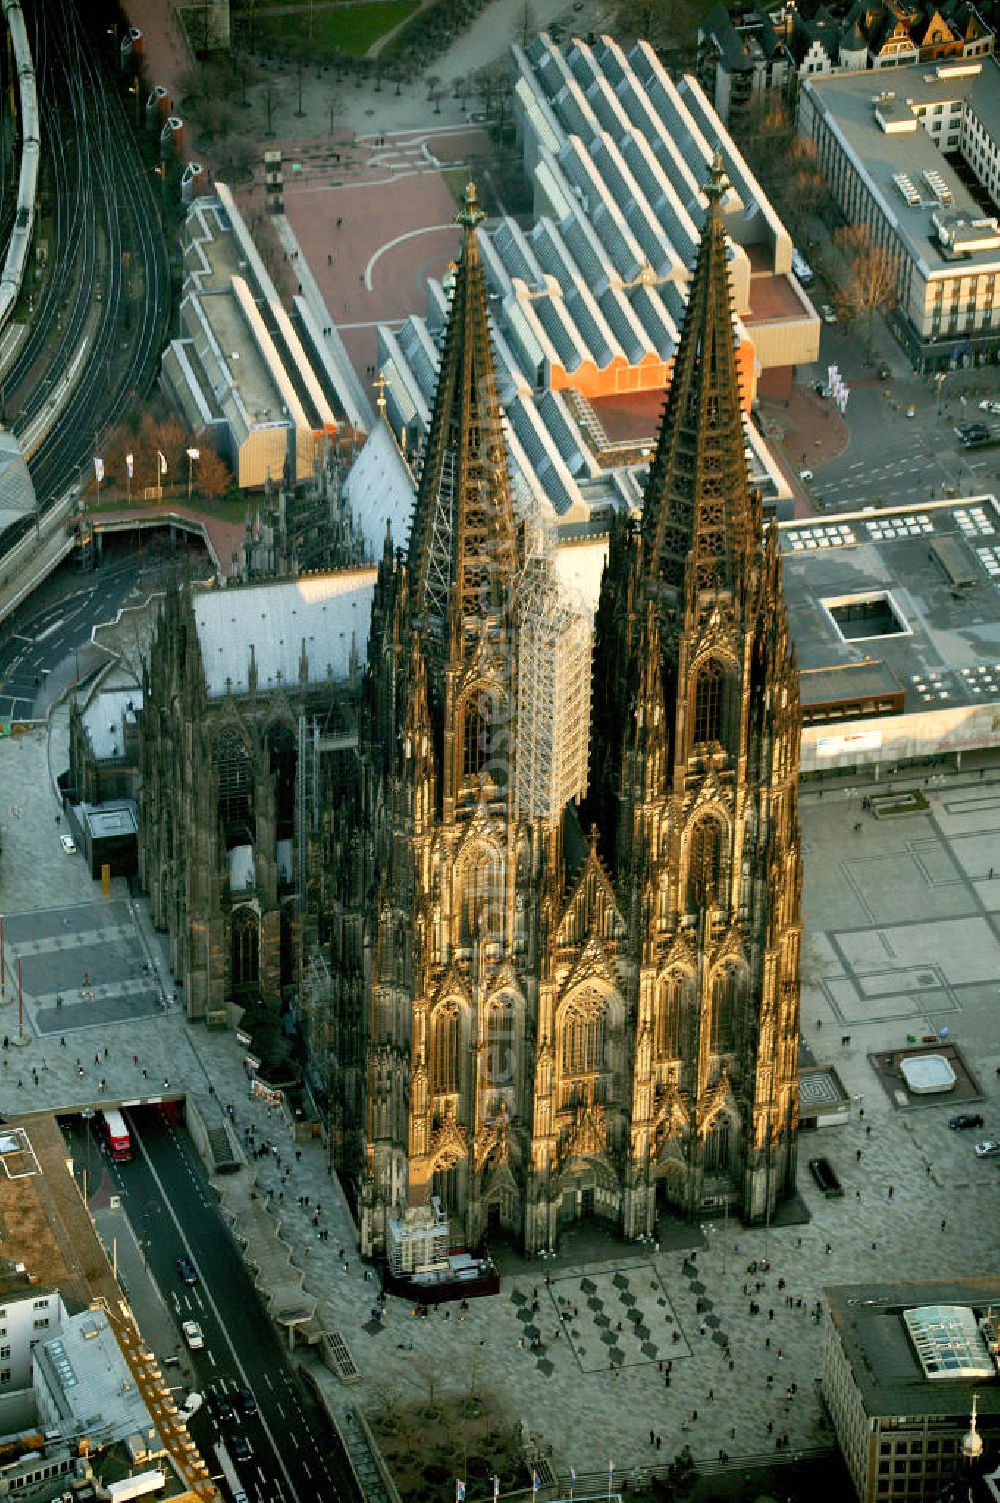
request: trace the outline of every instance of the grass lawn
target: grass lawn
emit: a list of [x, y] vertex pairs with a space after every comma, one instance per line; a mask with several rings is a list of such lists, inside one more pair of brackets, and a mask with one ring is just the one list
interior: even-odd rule
[[[371, 3], [361, 3], [324, 9], [317, 3], [312, 19], [312, 41], [317, 47], [362, 57], [377, 39], [410, 16], [418, 7], [419, 0], [371, 0]], [[300, 10], [285, 16], [259, 16], [256, 25], [257, 45], [265, 47], [271, 42], [278, 42], [292, 38], [304, 39], [308, 36], [309, 18], [307, 12]]]
[[470, 177], [470, 170], [468, 165], [449, 168], [441, 170], [440, 175], [447, 187], [458, 209], [463, 208], [465, 191]]

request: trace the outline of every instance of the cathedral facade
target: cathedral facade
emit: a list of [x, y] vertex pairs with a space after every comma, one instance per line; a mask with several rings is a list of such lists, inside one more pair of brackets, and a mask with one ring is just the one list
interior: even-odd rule
[[[504, 1234], [529, 1252], [556, 1246], [564, 1222], [601, 1217], [630, 1237], [651, 1233], [662, 1210], [693, 1218], [727, 1206], [747, 1221], [762, 1221], [795, 1186], [801, 873], [797, 807], [799, 725], [797, 675], [788, 637], [777, 543], [747, 478], [722, 198], [728, 188], [717, 160], [705, 190], [705, 224], [640, 521], [614, 520], [596, 622], [592, 710], [571, 666], [580, 659], [571, 624], [551, 609], [553, 584], [513, 506], [493, 364], [473, 190], [460, 216], [463, 240], [407, 550], [395, 555], [388, 541], [375, 586], [360, 712], [357, 786], [332, 817], [330, 845], [344, 865], [330, 880], [332, 966], [352, 1007], [331, 1025], [343, 1054], [332, 1139], [341, 1170], [356, 1182], [364, 1252], [384, 1250], [390, 1223], [437, 1196], [456, 1244]], [[551, 639], [542, 653], [540, 611]]]

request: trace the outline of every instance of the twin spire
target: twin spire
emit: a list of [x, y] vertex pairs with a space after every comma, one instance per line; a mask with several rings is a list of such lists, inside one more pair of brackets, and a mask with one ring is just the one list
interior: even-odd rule
[[[499, 616], [509, 598], [518, 561], [518, 545], [477, 233], [484, 216], [471, 183], [456, 219], [463, 234], [409, 542], [408, 562], [416, 615], [432, 670], [463, 656], [484, 619]], [[679, 590], [685, 586], [689, 554], [693, 559], [695, 584], [698, 589], [737, 588], [754, 515], [745, 459], [740, 387], [723, 206], [728, 184], [717, 152], [704, 190], [708, 206], [642, 513], [643, 572], [648, 579]]]

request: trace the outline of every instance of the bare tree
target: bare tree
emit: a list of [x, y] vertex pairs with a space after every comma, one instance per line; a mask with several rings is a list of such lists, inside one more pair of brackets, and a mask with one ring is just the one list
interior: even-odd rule
[[427, 1412], [429, 1416], [437, 1415], [439, 1411], [439, 1406], [437, 1402], [437, 1387], [439, 1378], [441, 1374], [439, 1362], [435, 1359], [428, 1357], [419, 1362], [418, 1367], [419, 1373], [427, 1393]]
[[525, 49], [538, 31], [537, 19], [533, 8], [529, 0], [522, 0], [515, 17], [514, 34], [515, 40]]
[[615, 20], [615, 34], [619, 41], [627, 43], [633, 40], [645, 40], [658, 50], [679, 50], [676, 17], [673, 13], [674, 7], [663, 0], [620, 0]]
[[888, 312], [896, 304], [899, 272], [899, 259], [892, 251], [875, 241], [868, 226], [863, 224], [844, 227], [833, 235], [834, 243], [844, 260], [844, 271], [834, 297], [837, 307], [847, 319], [865, 318], [867, 327], [867, 360], [872, 360], [875, 314]]

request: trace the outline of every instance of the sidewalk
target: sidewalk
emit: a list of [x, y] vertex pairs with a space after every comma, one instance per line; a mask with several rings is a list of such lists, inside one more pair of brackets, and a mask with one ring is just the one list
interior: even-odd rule
[[[891, 1018], [854, 1024], [855, 1044], [836, 1048], [839, 1033], [827, 994], [812, 980], [803, 993], [803, 1031], [818, 1054], [833, 1059], [856, 1107], [850, 1124], [800, 1141], [800, 1194], [812, 1219], [803, 1224], [746, 1230], [732, 1220], [663, 1234], [660, 1250], [580, 1237], [549, 1261], [509, 1259], [499, 1296], [414, 1319], [408, 1302], [389, 1298], [384, 1319], [376, 1315], [377, 1286], [358, 1257], [354, 1225], [320, 1140], [295, 1145], [280, 1115], [249, 1093], [233, 1034], [188, 1024], [176, 1008], [116, 1024], [81, 1021], [66, 1040], [35, 1033], [36, 1003], [28, 1004], [28, 1044], [0, 1051], [0, 1110], [5, 1115], [156, 1094], [202, 1093], [210, 1080], [250, 1155], [245, 1170], [216, 1180], [221, 1206], [255, 1271], [262, 1297], [302, 1360], [315, 1367], [319, 1352], [305, 1347], [322, 1332], [338, 1334], [362, 1379], [342, 1388], [331, 1374], [318, 1374], [336, 1404], [382, 1411], [389, 1401], [414, 1421], [434, 1381], [438, 1403], [466, 1402], [471, 1382], [488, 1394], [502, 1424], [539, 1432], [557, 1470], [598, 1470], [610, 1455], [629, 1470], [672, 1456], [687, 1442], [698, 1459], [775, 1451], [775, 1437], [787, 1433], [791, 1451], [829, 1440], [814, 1385], [822, 1369], [823, 1326], [812, 1315], [826, 1284], [989, 1273], [995, 1266], [995, 1226], [980, 1208], [995, 1188], [994, 1164], [976, 1162], [965, 1134], [947, 1132], [942, 1111], [897, 1112], [872, 1075], [867, 1056], [898, 1028]], [[103, 900], [79, 860], [62, 857], [52, 822], [45, 739], [37, 730], [17, 743], [0, 741], [0, 782], [24, 812], [5, 824], [5, 849], [0, 868], [0, 912], [35, 909], [42, 924], [54, 903], [127, 908], [121, 883]], [[811, 923], [855, 929], [850, 884], [829, 885], [846, 859], [839, 836], [851, 787], [802, 800]], [[886, 820], [865, 827], [864, 872], [882, 873], [873, 892], [892, 889], [886, 861], [902, 862], [917, 832], [926, 863], [930, 823], [905, 826]], [[1000, 1109], [997, 1044], [989, 1041], [989, 1007], [966, 992], [960, 1032], [981, 1076], [990, 1114]], [[171, 987], [163, 937], [152, 930], [144, 902], [130, 916], [134, 953], [149, 960], [153, 991]], [[945, 823], [959, 793], [970, 790], [1000, 805], [997, 786], [976, 773], [929, 792], [937, 821]], [[847, 1193], [843, 1201], [826, 1201], [812, 1186], [804, 1165], [816, 1151], [828, 1155]], [[613, 1373], [599, 1353], [595, 1310], [603, 1316], [624, 1357]], [[962, 953], [946, 954], [947, 920], [928, 933], [944, 964], [962, 965]], [[916, 870], [905, 903], [937, 901]], [[975, 943], [961, 942], [989, 967], [988, 938], [978, 919]], [[620, 1300], [628, 1293], [648, 1336], [634, 1335]], [[66, 715], [54, 716], [52, 763], [58, 768]], [[0, 1030], [16, 1035], [16, 1004], [0, 1013]], [[1000, 900], [990, 883], [976, 882], [982, 904]], [[767, 1258], [770, 1271], [747, 1274], [750, 1262]], [[657, 1361], [674, 1362], [669, 1389]], [[663, 1439], [659, 1456], [649, 1445], [650, 1428]], [[64, 950], [77, 942], [66, 928]]]

